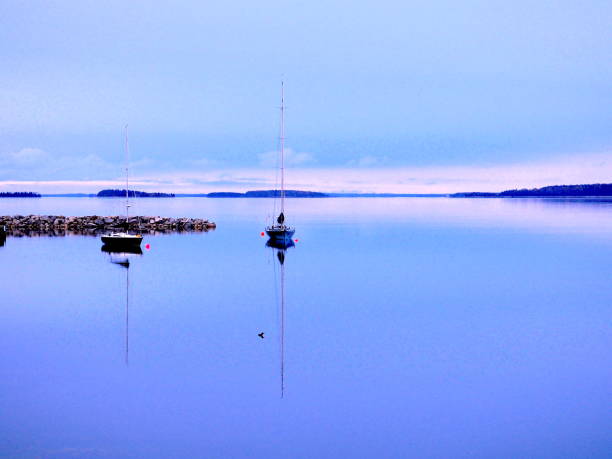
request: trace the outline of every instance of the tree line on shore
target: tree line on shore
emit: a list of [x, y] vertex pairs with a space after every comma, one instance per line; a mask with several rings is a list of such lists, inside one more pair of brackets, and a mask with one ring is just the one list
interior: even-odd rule
[[[148, 192], [133, 190], [129, 190], [129, 196], [134, 198], [139, 197], [170, 198], [174, 198], [176, 194], [170, 193], [152, 192]], [[96, 197], [126, 197], [126, 190], [114, 189], [105, 189], [97, 193]]]
[[40, 198], [41, 194], [33, 192], [0, 192], [0, 198]]
[[583, 184], [581, 185], [563, 185], [549, 186], [540, 188], [528, 189], [519, 189], [507, 190], [499, 193], [479, 192], [456, 193], [451, 195], [451, 197], [601, 197], [612, 196], [612, 184]]

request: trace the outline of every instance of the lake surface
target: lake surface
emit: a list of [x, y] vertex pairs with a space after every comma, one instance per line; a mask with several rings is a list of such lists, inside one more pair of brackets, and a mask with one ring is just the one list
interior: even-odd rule
[[[146, 236], [141, 256], [129, 256], [129, 269], [117, 263], [118, 256], [102, 252], [99, 237], [9, 237], [0, 252], [0, 457], [160, 457], [264, 457], [268, 458], [409, 457], [608, 457], [612, 456], [612, 202], [604, 200], [474, 199], [418, 198], [288, 199], [287, 219], [297, 227], [295, 246], [284, 252], [284, 265], [260, 234], [273, 213], [272, 199], [137, 199], [131, 212], [143, 215], [205, 217], [218, 223], [215, 232]], [[87, 198], [1, 199], [0, 214], [121, 215], [122, 200]]]

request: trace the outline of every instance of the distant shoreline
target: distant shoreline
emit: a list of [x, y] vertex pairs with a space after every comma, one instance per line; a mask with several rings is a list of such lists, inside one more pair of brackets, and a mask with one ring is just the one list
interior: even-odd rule
[[[177, 193], [173, 194], [165, 193], [154, 193], [134, 192], [130, 191], [130, 198], [182, 198], [186, 197], [217, 198], [225, 199], [232, 198], [276, 198], [280, 197], [280, 191], [276, 190], [254, 190], [242, 193], [236, 192], [187, 193]], [[450, 194], [405, 194], [383, 193], [329, 193], [306, 191], [292, 190], [288, 190], [284, 193], [286, 198], [351, 198], [358, 197], [371, 198], [414, 197], [448, 197]], [[115, 193], [112, 195], [96, 193], [84, 193], [42, 194], [42, 197], [77, 197], [100, 198], [116, 198], [125, 199], [125, 190], [120, 193]]]
[[[485, 198], [597, 198], [612, 197], [612, 184], [584, 184], [582, 185], [560, 185], [529, 189], [519, 189], [503, 191], [498, 193], [490, 192], [468, 192], [448, 194], [385, 193], [327, 193], [312, 191], [286, 190], [285, 198], [381, 198], [410, 197]], [[130, 190], [129, 195], [133, 198], [176, 198], [187, 197], [220, 198], [224, 199], [233, 198], [280, 198], [280, 190], [255, 190], [244, 192], [179, 193], [175, 194], [171, 193], [149, 192]], [[30, 192], [0, 192], [0, 198], [4, 197], [17, 198], [22, 197], [26, 198], [33, 197], [72, 197], [125, 198], [125, 190], [103, 190], [97, 194], [80, 193], [42, 194]]]

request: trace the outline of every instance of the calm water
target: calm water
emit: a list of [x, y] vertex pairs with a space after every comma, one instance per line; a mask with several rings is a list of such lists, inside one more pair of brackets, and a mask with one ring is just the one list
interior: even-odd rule
[[[87, 236], [10, 238], [0, 250], [0, 457], [270, 457], [295, 458], [344, 457], [608, 457], [612, 456], [612, 203], [603, 201], [410, 198], [289, 200], [287, 213], [297, 228], [297, 244], [286, 252], [283, 273], [275, 249], [268, 248], [260, 234], [273, 207], [270, 199], [137, 199], [134, 212], [147, 215], [208, 217], [218, 223], [216, 232], [147, 236], [150, 250], [130, 259], [129, 269], [115, 263], [116, 259], [101, 251], [99, 239]], [[0, 214], [121, 214], [119, 199], [45, 198], [0, 201]], [[284, 278], [284, 324], [281, 319], [281, 274]], [[284, 394], [281, 398], [281, 366], [284, 362]], [[281, 331], [284, 325], [284, 353], [281, 357]], [[129, 275], [129, 310], [125, 303]]]

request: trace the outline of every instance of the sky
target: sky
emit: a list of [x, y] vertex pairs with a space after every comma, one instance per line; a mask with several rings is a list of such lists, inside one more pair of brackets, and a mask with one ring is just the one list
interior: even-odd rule
[[231, 2], [173, 1], [16, 1], [0, 0], [0, 191], [89, 192], [121, 184], [124, 164], [123, 125], [130, 124], [131, 175], [135, 186], [148, 191], [201, 192], [270, 188], [275, 186], [281, 79], [286, 88], [287, 187], [340, 192], [444, 193], [466, 191], [488, 191], [569, 183], [612, 182], [612, 4], [608, 1], [522, 1], [471, 0], [387, 1], [235, 1]]

